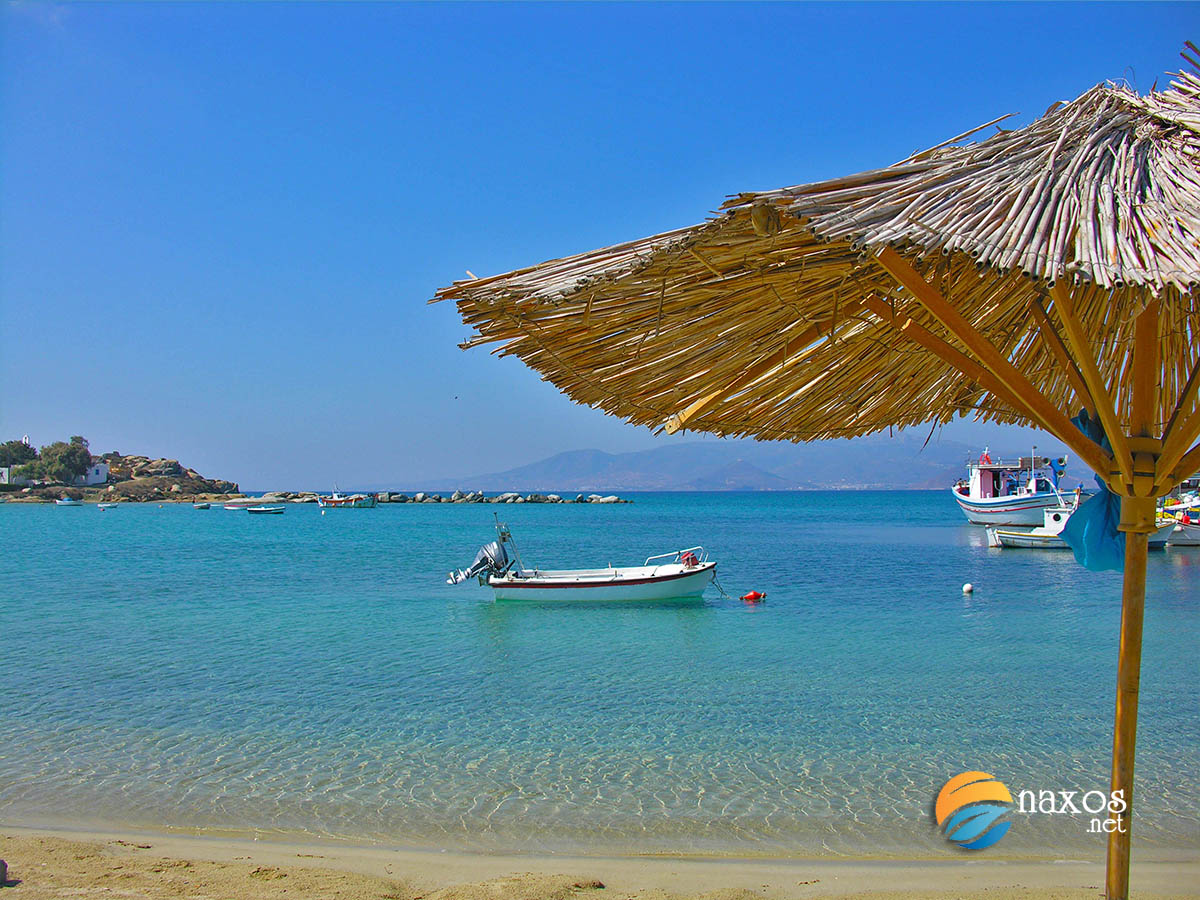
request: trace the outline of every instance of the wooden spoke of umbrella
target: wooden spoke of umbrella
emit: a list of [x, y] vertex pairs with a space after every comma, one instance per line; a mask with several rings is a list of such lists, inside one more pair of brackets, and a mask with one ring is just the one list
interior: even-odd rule
[[1035, 297], [1030, 300], [1029, 308], [1038, 324], [1040, 334], [1045, 344], [1057, 361], [1071, 383], [1077, 399], [1088, 411], [1090, 415], [1096, 415], [1095, 403], [1078, 367], [1042, 304], [1040, 298]]
[[1200, 472], [1200, 443], [1186, 453], [1175, 467], [1167, 476], [1163, 484], [1168, 485], [1167, 490], [1172, 490], [1184, 481], [1193, 476], [1196, 472]]
[[[1061, 283], [1057, 283], [1050, 288], [1055, 301], [1055, 309], [1063, 326], [1066, 338], [1071, 347], [1092, 401], [1093, 409], [1097, 412], [1113, 450], [1113, 454], [1125, 483], [1131, 485], [1133, 480], [1132, 457], [1110, 395], [1099, 372], [1094, 355], [1079, 320], [1075, 314], [1069, 289]], [[1111, 479], [1111, 472], [1096, 470], [1107, 479]]]
[[1172, 473], [1189, 448], [1200, 436], [1200, 408], [1195, 407], [1200, 381], [1200, 357], [1193, 366], [1173, 412], [1163, 432], [1163, 444], [1162, 453], [1159, 459], [1159, 473], [1169, 481]]
[[935, 289], [902, 257], [888, 246], [877, 255], [878, 262], [928, 310], [947, 330], [961, 341], [1020, 401], [1019, 409], [1032, 411], [1034, 420], [1045, 423], [1047, 430], [1065, 443], [1096, 471], [1106, 473], [1111, 467], [1111, 459], [1101, 448], [1084, 435], [1021, 373]]
[[868, 298], [864, 303], [879, 319], [889, 325], [905, 338], [923, 347], [1007, 403], [1011, 408], [1022, 411], [1048, 431], [1049, 426], [1041, 421], [1036, 411], [1026, 405], [1022, 399], [990, 371], [953, 347], [948, 343], [906, 317], [902, 324], [898, 325], [894, 309], [876, 298]]

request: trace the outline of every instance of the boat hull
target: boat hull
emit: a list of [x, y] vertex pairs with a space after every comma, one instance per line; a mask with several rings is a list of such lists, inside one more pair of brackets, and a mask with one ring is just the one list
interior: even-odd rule
[[657, 575], [640, 569], [613, 569], [573, 575], [566, 573], [553, 573], [548, 577], [531, 576], [527, 577], [489, 577], [488, 584], [493, 588], [496, 601], [520, 600], [565, 602], [640, 602], [670, 600], [701, 596], [714, 574], [716, 563], [706, 563], [688, 569], [677, 565], [655, 567]]
[[1175, 526], [1168, 541], [1171, 546], [1200, 546], [1200, 524], [1189, 524], [1185, 525], [1181, 523]]
[[352, 509], [375, 508], [377, 504], [377, 497], [373, 495], [340, 498], [318, 497], [318, 506], [324, 509]]
[[[999, 528], [988, 528], [989, 546], [996, 547], [1022, 549], [1070, 549], [1068, 544], [1063, 540], [1060, 534], [1046, 532], [1042, 529], [1024, 530], [1015, 530]], [[1149, 537], [1148, 549], [1163, 549], [1170, 539], [1175, 527], [1173, 523], [1162, 527]]]
[[952, 494], [964, 514], [970, 523], [992, 526], [1014, 525], [1021, 526], [1040, 526], [1043, 521], [1043, 511], [1048, 508], [1060, 505], [1062, 501], [1059, 495], [1052, 493], [1041, 493], [1019, 496], [979, 499], [965, 497], [952, 489]]

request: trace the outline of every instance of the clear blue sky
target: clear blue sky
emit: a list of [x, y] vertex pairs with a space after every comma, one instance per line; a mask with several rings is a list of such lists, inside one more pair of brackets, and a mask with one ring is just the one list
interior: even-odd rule
[[[518, 362], [456, 349], [467, 333], [450, 305], [425, 305], [435, 289], [471, 271], [483, 275], [699, 221], [731, 192], [798, 183], [883, 165], [1000, 114], [1018, 112], [1020, 124], [1104, 79], [1126, 79], [1143, 92], [1178, 68], [1181, 43], [1200, 34], [1200, 7], [1185, 4], [739, 5], [7, 4], [0, 49], [0, 439], [29, 433], [37, 444], [82, 432], [98, 450], [175, 456], [203, 472], [259, 488], [418, 482], [436, 475], [493, 471], [573, 448], [641, 449], [663, 439], [571, 403]], [[954, 439], [1001, 442], [993, 432], [964, 422], [945, 430]]]

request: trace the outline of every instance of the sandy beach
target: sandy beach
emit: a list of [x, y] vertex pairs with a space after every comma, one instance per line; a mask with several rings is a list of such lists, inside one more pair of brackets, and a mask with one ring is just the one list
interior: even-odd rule
[[[238, 898], [377, 898], [389, 900], [564, 900], [568, 898], [710, 898], [716, 900], [857, 896], [899, 900], [922, 897], [1044, 898], [1048, 900], [1091, 900], [1102, 894], [1103, 870], [1100, 862], [985, 859], [903, 861], [649, 857], [527, 856], [415, 851], [330, 843], [301, 843], [136, 833], [46, 831], [5, 826], [0, 841], [0, 855], [9, 865], [5, 896], [13, 900], [105, 896], [148, 898], [203, 897]], [[1133, 887], [1138, 898], [1200, 897], [1200, 860], [1134, 862]]]

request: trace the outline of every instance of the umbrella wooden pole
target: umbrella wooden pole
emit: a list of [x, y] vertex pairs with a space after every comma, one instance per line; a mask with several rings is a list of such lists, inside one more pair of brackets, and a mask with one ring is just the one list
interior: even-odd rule
[[1135, 321], [1129, 448], [1131, 452], [1133, 480], [1122, 499], [1119, 529], [1125, 534], [1125, 554], [1111, 781], [1111, 799], [1118, 809], [1110, 808], [1106, 877], [1107, 900], [1128, 900], [1135, 750], [1149, 535], [1156, 531], [1156, 464], [1162, 450], [1162, 441], [1154, 436], [1159, 402], [1158, 376], [1160, 365], [1159, 324], [1159, 301], [1151, 300]]
[[[1106, 893], [1108, 900], [1127, 900], [1129, 876], [1134, 764], [1146, 578], [1148, 534], [1127, 532], [1118, 665], [1118, 678], [1115, 715], [1111, 790], [1125, 801], [1124, 811], [1110, 814], [1107, 856]], [[1123, 506], [1133, 498], [1125, 498]]]

